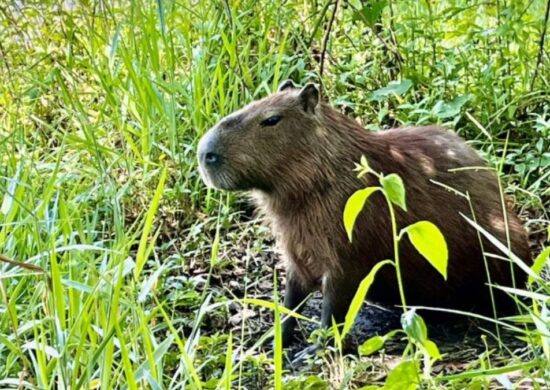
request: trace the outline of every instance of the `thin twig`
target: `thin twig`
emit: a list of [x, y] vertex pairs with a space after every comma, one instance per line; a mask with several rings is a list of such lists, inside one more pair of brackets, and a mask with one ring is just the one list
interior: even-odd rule
[[323, 7], [323, 8], [320, 13], [321, 15], [317, 20], [314, 27], [309, 39], [307, 43], [307, 47], [309, 48], [311, 47], [316, 34], [322, 22], [325, 17], [326, 12], [331, 3], [331, 0], [328, 0]]
[[46, 276], [49, 288], [52, 289], [52, 281], [50, 276], [43, 268], [30, 263], [23, 262], [14, 260], [4, 255], [0, 254], [0, 262], [6, 263], [12, 266], [22, 268], [28, 271], [35, 272]]
[[18, 261], [11, 259], [4, 255], [0, 254], [0, 261], [6, 263], [10, 264], [10, 265], [26, 269], [26, 270], [41, 273], [46, 274], [45, 270], [42, 268], [33, 264]]
[[322, 79], [324, 68], [325, 56], [326, 54], [330, 33], [334, 22], [338, 6], [339, 0], [335, 0], [334, 7], [329, 24], [325, 33], [321, 55], [320, 62], [320, 71], [319, 73], [321, 81]]
[[530, 91], [533, 91], [535, 81], [538, 75], [538, 71], [541, 63], [542, 63], [542, 55], [543, 57], [545, 39], [550, 11], [550, 0], [547, 0], [545, 16], [544, 21], [543, 30], [541, 34], [539, 45], [539, 51], [537, 56], [537, 60], [533, 77], [531, 81]]

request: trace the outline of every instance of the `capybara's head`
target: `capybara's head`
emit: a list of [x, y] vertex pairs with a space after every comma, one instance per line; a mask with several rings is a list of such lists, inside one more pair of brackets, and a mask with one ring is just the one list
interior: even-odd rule
[[209, 186], [227, 190], [242, 190], [257, 189], [268, 191], [285, 183], [278, 183], [285, 178], [286, 172], [305, 158], [313, 146], [311, 142], [320, 123], [319, 90], [311, 83], [300, 89], [295, 87], [291, 80], [287, 80], [281, 84], [277, 92], [261, 100], [256, 101], [224, 118], [206, 133], [199, 142], [198, 155], [200, 170], [203, 179]]

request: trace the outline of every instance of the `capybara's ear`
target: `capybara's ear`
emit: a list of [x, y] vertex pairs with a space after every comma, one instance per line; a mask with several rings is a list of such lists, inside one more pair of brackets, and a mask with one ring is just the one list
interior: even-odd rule
[[302, 89], [299, 94], [299, 98], [302, 105], [305, 111], [308, 112], [314, 113], [316, 108], [319, 103], [320, 96], [318, 87], [311, 83], [307, 83]]
[[287, 79], [280, 84], [278, 88], [278, 92], [291, 88], [296, 88], [296, 86], [292, 80], [288, 79]]

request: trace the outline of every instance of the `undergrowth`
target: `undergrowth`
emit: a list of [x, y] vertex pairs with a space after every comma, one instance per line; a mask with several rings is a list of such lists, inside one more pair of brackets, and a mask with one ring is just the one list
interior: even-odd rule
[[[4, 388], [295, 388], [354, 388], [383, 384], [392, 368], [400, 364], [400, 355], [385, 347], [376, 353], [347, 356], [335, 353], [311, 359], [305, 368], [292, 369], [280, 354], [271, 355], [260, 348], [259, 341], [272, 327], [277, 287], [283, 281], [272, 277], [276, 262], [269, 233], [252, 217], [244, 196], [207, 190], [199, 179], [195, 155], [198, 138], [221, 117], [274, 90], [282, 79], [322, 83], [324, 98], [374, 132], [396, 126], [435, 123], [452, 128], [469, 141], [501, 174], [504, 192], [527, 224], [535, 257], [549, 246], [550, 204], [550, 61], [543, 37], [548, 23], [548, 1], [541, 0], [494, 1], [456, 0], [447, 2], [411, 1], [213, 1], [8, 1], [0, 3], [0, 255], [0, 386]], [[525, 316], [508, 321], [521, 329], [522, 347], [489, 344], [490, 332], [476, 340], [482, 348], [460, 364], [451, 356], [430, 373], [429, 385], [443, 388], [548, 387], [549, 374], [550, 325], [548, 267], [544, 263], [540, 260], [540, 275], [524, 290]]]

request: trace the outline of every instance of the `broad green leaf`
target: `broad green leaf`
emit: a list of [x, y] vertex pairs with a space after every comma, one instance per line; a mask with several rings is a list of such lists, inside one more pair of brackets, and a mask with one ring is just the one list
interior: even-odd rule
[[372, 28], [379, 21], [381, 16], [384, 9], [387, 5], [387, 0], [376, 0], [367, 3], [362, 9], [353, 13], [352, 18], [353, 21], [361, 20], [368, 26]]
[[445, 239], [438, 227], [429, 221], [420, 221], [411, 225], [410, 225], [404, 229], [408, 235], [411, 242], [421, 255], [425, 257], [432, 266], [447, 280], [448, 251]]
[[400, 82], [396, 81], [390, 82], [387, 86], [377, 90], [373, 92], [369, 98], [369, 100], [382, 101], [386, 97], [390, 95], [395, 95], [399, 96], [404, 94], [410, 89], [412, 85], [412, 80], [405, 79]]
[[433, 341], [429, 340], [425, 340], [423, 344], [423, 346], [428, 353], [432, 359], [441, 359], [441, 355], [439, 350], [437, 346]]
[[435, 105], [432, 110], [433, 114], [442, 119], [453, 117], [460, 114], [461, 109], [464, 105], [467, 102], [472, 98], [469, 94], [457, 96], [449, 102], [438, 101]]
[[413, 340], [422, 344], [427, 340], [427, 329], [425, 324], [422, 318], [418, 315], [414, 309], [408, 311], [402, 315], [401, 320], [402, 327], [406, 334]]
[[352, 240], [353, 230], [357, 217], [363, 208], [366, 201], [371, 194], [380, 189], [379, 187], [370, 187], [363, 189], [359, 190], [352, 194], [348, 200], [345, 206], [343, 216], [344, 224], [350, 243]]
[[359, 311], [365, 299], [369, 289], [374, 280], [375, 275], [381, 267], [387, 264], [393, 264], [392, 260], [385, 260], [376, 264], [370, 271], [367, 276], [363, 279], [358, 288], [351, 303], [345, 318], [345, 321], [342, 333], [342, 339], [350, 331], [352, 326]]
[[411, 361], [404, 361], [399, 364], [389, 373], [383, 388], [385, 390], [415, 390], [419, 387], [418, 378], [420, 377], [418, 363]]
[[406, 205], [405, 192], [405, 188], [403, 182], [401, 178], [398, 174], [393, 173], [386, 176], [382, 177], [381, 181], [384, 191], [391, 202], [395, 204], [401, 208], [405, 211], [407, 211]]
[[379, 350], [384, 346], [385, 340], [382, 336], [377, 336], [372, 337], [363, 343], [358, 349], [359, 354], [363, 356], [367, 356], [370, 355]]
[[[541, 272], [544, 267], [544, 266], [550, 257], [550, 247], [548, 247], [539, 254], [531, 267], [532, 271], [537, 275], [540, 275]], [[528, 277], [528, 285], [531, 285], [534, 281], [535, 280], [530, 274]]]

